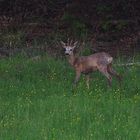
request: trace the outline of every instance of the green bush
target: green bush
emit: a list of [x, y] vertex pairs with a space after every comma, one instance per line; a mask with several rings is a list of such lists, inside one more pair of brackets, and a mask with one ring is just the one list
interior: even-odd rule
[[99, 4], [99, 6], [98, 4], [96, 10], [98, 14], [99, 15], [104, 15], [112, 11], [112, 7], [111, 6], [103, 5]]
[[105, 32], [110, 31], [122, 31], [124, 29], [128, 26], [128, 23], [126, 21], [120, 20], [119, 22], [119, 19], [116, 23], [112, 23], [114, 22], [110, 20], [105, 20], [103, 21], [102, 21], [101, 25], [100, 25], [102, 30]]
[[12, 32], [8, 33], [10, 32], [2, 33], [0, 36], [0, 42], [1, 46], [13, 48], [18, 47], [23, 47], [25, 44], [25, 36], [24, 32], [19, 31], [14, 33]]
[[102, 30], [106, 32], [109, 31], [110, 27], [111, 29], [111, 25], [109, 21], [107, 21], [109, 20], [105, 21], [101, 24], [101, 28], [104, 29]]
[[129, 24], [125, 21], [121, 21], [117, 24], [116, 29], [118, 30], [122, 30]]
[[79, 19], [76, 17], [67, 13], [65, 13], [62, 18], [62, 20], [64, 23], [64, 24], [68, 25], [69, 29], [68, 27], [68, 32], [72, 34], [72, 35], [76, 37], [83, 38], [86, 36], [87, 36], [88, 29], [85, 23], [80, 19]]

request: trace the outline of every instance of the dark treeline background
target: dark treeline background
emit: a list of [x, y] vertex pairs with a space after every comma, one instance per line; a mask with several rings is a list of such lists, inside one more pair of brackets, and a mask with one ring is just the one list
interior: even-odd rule
[[18, 16], [23, 19], [21, 20], [26, 20], [33, 17], [43, 18], [47, 20], [46, 18], [53, 18], [59, 15], [64, 9], [67, 10], [69, 9], [69, 12], [79, 16], [85, 20], [91, 21], [90, 20], [95, 18], [95, 17], [99, 19], [100, 18], [122, 19], [135, 19], [139, 18], [140, 14], [140, 9], [139, 4], [140, 6], [140, 1], [138, 0], [89, 0], [74, 0], [76, 1], [68, 0], [27, 0], [29, 1], [22, 0], [1, 0], [0, 3], [0, 14], [3, 15], [14, 17], [18, 17]]
[[[74, 39], [91, 41], [95, 51], [104, 50], [109, 51], [112, 46], [114, 51], [114, 48], [118, 50], [118, 44], [122, 49], [121, 51], [127, 50], [132, 51], [132, 48], [139, 48], [140, 24], [140, 0], [77, 0], [41, 0], [0, 0], [0, 29], [1, 33], [0, 46], [13, 47], [25, 46], [29, 46], [36, 40], [45, 40], [45, 43], [47, 37], [47, 43], [51, 46], [56, 46], [56, 42], [61, 40], [65, 40], [69, 37]], [[19, 42], [16, 41], [19, 40]]]

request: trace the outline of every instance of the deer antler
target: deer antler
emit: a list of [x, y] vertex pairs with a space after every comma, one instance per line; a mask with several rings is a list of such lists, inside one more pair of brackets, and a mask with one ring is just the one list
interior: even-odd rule
[[78, 42], [79, 41], [77, 41], [73, 43], [73, 47], [75, 48]]
[[72, 45], [73, 41], [72, 39], [70, 42], [70, 45]]
[[68, 43], [66, 44], [71, 46], [73, 42], [74, 41], [69, 39], [71, 38], [68, 38], [67, 42]]
[[65, 43], [62, 41], [60, 41], [61, 44], [64, 49], [65, 47], [66, 46], [73, 46], [75, 48], [78, 42], [79, 41], [74, 42], [72, 39], [71, 41], [68, 37], [67, 43]]
[[68, 37], [67, 44], [68, 46], [70, 43], [70, 39]]

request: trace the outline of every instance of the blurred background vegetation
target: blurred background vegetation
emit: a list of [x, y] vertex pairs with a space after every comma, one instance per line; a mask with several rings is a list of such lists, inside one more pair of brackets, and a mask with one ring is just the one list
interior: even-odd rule
[[[118, 52], [124, 55], [132, 54], [139, 51], [140, 29], [140, 0], [110, 0], [106, 1], [102, 0], [74, 0], [76, 1], [68, 0], [30, 0], [26, 1], [22, 0], [0, 0], [0, 56], [8, 56], [20, 51], [24, 48], [28, 49], [34, 47], [37, 51], [50, 52], [56, 55], [61, 53], [61, 48], [57, 46], [59, 46], [59, 41], [61, 40], [66, 41], [68, 37], [75, 40], [79, 40], [80, 44], [78, 45], [82, 46], [82, 50], [91, 53], [101, 51], [106, 51], [116, 56]], [[87, 43], [85, 46], [83, 42]]]

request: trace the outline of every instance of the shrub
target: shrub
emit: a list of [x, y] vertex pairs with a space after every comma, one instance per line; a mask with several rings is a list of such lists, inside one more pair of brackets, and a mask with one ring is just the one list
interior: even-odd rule
[[80, 19], [77, 18], [79, 17], [76, 17], [67, 13], [65, 13], [62, 18], [62, 20], [64, 23], [65, 24], [69, 27], [68, 29], [68, 33], [70, 33], [74, 36], [76, 37], [83, 38], [86, 36], [87, 36], [88, 29], [85, 23]]
[[23, 47], [25, 44], [25, 36], [24, 32], [19, 31], [17, 32], [13, 32], [15, 33], [11, 32], [10, 33], [8, 32], [4, 33], [0, 35], [0, 45], [4, 47], [16, 48], [17, 47]]

